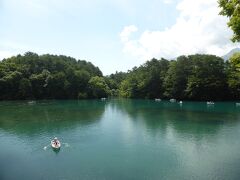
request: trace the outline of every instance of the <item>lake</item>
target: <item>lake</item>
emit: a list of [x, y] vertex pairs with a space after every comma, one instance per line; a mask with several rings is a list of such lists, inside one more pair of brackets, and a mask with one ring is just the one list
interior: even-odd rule
[[[156, 102], [149, 100], [137, 100], [114, 99], [105, 101], [97, 100], [88, 100], [44, 101], [30, 102], [24, 101], [0, 102], [0, 180], [46, 180], [73, 180], [82, 179], [91, 180], [98, 179], [121, 180], [126, 179], [137, 180], [148, 179], [152, 180], [167, 179], [215, 179], [240, 180], [240, 107], [236, 106], [234, 102], [219, 102], [214, 105], [207, 106], [205, 102], [195, 102], [171, 103], [167, 101]], [[61, 151], [54, 151], [49, 145], [51, 139], [57, 136], [62, 143]]]

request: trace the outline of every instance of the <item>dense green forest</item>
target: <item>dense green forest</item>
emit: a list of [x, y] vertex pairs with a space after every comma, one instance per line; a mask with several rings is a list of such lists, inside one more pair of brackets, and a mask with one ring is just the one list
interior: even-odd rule
[[63, 56], [48, 55], [48, 54], [40, 56], [32, 52], [28, 52], [23, 55], [15, 56], [7, 59], [3, 59], [0, 63], [0, 99], [65, 99], [88, 98], [96, 98], [109, 95], [109, 93], [101, 71], [99, 69], [89, 62], [74, 59], [74, 58]]
[[148, 98], [152, 99], [157, 98], [167, 99], [174, 98], [180, 100], [240, 100], [240, 53], [234, 54], [229, 61], [224, 62], [222, 58], [212, 55], [199, 55], [181, 56], [174, 60], [158, 59], [153, 59], [138, 67], [135, 67], [127, 72], [118, 72], [104, 77], [98, 67], [94, 66], [92, 63], [65, 56], [50, 55], [48, 54], [40, 56], [32, 52], [28, 52], [23, 55], [18, 55], [7, 59], [3, 59], [0, 63], [0, 100], [30, 99], [75, 99], [98, 98], [114, 96], [118, 97], [135, 98]]

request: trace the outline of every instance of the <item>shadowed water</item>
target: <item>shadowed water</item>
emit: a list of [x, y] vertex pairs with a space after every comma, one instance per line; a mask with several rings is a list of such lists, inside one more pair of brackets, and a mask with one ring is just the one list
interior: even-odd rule
[[[217, 103], [213, 106], [208, 106], [202, 102], [185, 102], [181, 105], [177, 103], [171, 103], [166, 101], [158, 102], [147, 100], [127, 100], [115, 99], [103, 101], [98, 100], [78, 101], [44, 101], [30, 102], [24, 101], [0, 102], [0, 180], [39, 179], [49, 179], [53, 180], [66, 179], [134, 179], [138, 180], [145, 179], [235, 179], [240, 179], [240, 109], [233, 102], [223, 103]], [[50, 145], [50, 140], [57, 135], [63, 145], [59, 151], [53, 151]]]

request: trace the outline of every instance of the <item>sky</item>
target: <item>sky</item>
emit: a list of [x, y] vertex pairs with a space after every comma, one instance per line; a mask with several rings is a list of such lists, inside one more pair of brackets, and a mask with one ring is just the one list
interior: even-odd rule
[[35, 52], [39, 54], [50, 54], [65, 55], [73, 57], [77, 59], [89, 61], [100, 68], [104, 75], [108, 75], [117, 71], [126, 71], [142, 64], [147, 60], [154, 58], [160, 59], [161, 57], [169, 59], [174, 59], [179, 56], [200, 53], [214, 54], [220, 56], [224, 55], [234, 48], [240, 45], [230, 41], [232, 34], [231, 30], [227, 26], [227, 18], [219, 15], [219, 10], [217, 0], [0, 0], [0, 59], [9, 57], [29, 51]]

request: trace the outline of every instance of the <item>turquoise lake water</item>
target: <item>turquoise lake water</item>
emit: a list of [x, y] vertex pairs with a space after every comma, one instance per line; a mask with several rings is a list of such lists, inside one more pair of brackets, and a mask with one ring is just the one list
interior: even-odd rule
[[[213, 106], [208, 106], [203, 102], [195, 102], [171, 103], [167, 101], [157, 102], [149, 100], [135, 100], [114, 99], [105, 101], [97, 100], [75, 101], [44, 101], [30, 102], [24, 101], [0, 102], [0, 180], [75, 180], [80, 179], [93, 180], [97, 179], [121, 180], [126, 179], [135, 180], [147, 179], [154, 180], [164, 179], [200, 179], [205, 180], [210, 179], [231, 180], [240, 180], [240, 107], [236, 106], [234, 102], [217, 103]], [[60, 151], [56, 152], [49, 145], [51, 139], [56, 136], [63, 142]]]

